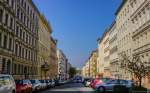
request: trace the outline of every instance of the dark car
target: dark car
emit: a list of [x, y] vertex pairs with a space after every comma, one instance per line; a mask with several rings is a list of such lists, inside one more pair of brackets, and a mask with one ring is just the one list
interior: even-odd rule
[[60, 79], [54, 79], [55, 85], [58, 86], [60, 85], [59, 80]]

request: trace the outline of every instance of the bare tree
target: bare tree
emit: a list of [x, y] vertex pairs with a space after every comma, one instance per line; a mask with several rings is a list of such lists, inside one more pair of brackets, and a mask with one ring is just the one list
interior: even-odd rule
[[139, 83], [139, 87], [141, 87], [142, 83], [142, 79], [150, 76], [150, 64], [147, 63], [149, 62], [142, 61], [140, 56], [139, 55], [135, 55], [131, 58], [130, 58], [125, 54], [120, 55], [122, 56], [121, 63], [121, 67], [133, 74], [135, 78], [138, 79]]

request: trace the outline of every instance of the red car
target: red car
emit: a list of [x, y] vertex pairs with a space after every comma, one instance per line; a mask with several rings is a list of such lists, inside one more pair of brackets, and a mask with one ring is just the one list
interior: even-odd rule
[[31, 80], [17, 80], [15, 81], [16, 83], [16, 93], [32, 93], [32, 85], [30, 81]]
[[96, 88], [94, 87], [98, 84], [102, 84], [103, 82], [104, 81], [98, 78], [95, 79], [93, 79], [90, 84], [91, 87], [94, 88]]

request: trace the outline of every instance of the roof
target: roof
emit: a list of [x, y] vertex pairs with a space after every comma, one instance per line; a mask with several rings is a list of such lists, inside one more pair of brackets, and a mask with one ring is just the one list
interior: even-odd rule
[[119, 15], [118, 14], [122, 8], [128, 0], [122, 0], [122, 2], [120, 6], [118, 8], [115, 14], [115, 15]]
[[52, 37], [50, 37], [52, 42], [56, 44], [55, 45], [57, 44], [57, 40], [55, 39], [51, 36]]
[[109, 28], [105, 28], [107, 29], [105, 30], [102, 37], [101, 38], [97, 38], [99, 39], [97, 40], [99, 44], [101, 41], [102, 43], [102, 41], [109, 31], [110, 31]]
[[51, 34], [52, 32], [52, 30], [50, 24], [47, 20], [43, 14], [40, 14], [39, 16], [41, 20], [45, 25], [48, 29]]
[[40, 16], [40, 13], [38, 9], [32, 0], [28, 0], [33, 7], [37, 12]]
[[110, 26], [105, 29], [105, 32], [104, 32], [102, 37], [97, 39], [97, 42], [101, 43], [99, 42], [101, 42], [108, 32], [110, 32], [110, 31], [112, 28], [116, 23], [115, 19]]

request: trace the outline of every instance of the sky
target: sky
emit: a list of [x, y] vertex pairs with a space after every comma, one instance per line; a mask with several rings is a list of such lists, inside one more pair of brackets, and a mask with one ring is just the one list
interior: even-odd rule
[[36, 5], [41, 13], [45, 15], [45, 16], [50, 23], [53, 31], [52, 36], [56, 39], [58, 40], [58, 48], [62, 50], [69, 60], [70, 63], [74, 66], [80, 68], [83, 66], [89, 57], [91, 52], [97, 48], [98, 47], [97, 40], [97, 39], [101, 37], [107, 27], [109, 27], [112, 22], [114, 21], [115, 17], [115, 13], [121, 2], [121, 0], [33, 0]]

